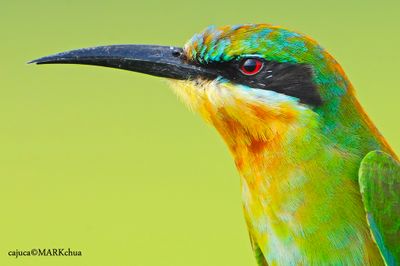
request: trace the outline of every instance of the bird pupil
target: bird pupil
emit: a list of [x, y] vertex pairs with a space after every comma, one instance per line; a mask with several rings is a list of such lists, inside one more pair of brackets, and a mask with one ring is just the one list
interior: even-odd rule
[[257, 61], [254, 59], [248, 59], [244, 62], [243, 66], [244, 70], [246, 70], [248, 72], [252, 72], [256, 70], [257, 66]]

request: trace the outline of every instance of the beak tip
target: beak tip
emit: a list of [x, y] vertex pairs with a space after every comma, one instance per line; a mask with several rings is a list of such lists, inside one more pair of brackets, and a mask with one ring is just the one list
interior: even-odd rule
[[42, 58], [35, 59], [28, 62], [26, 63], [29, 64], [37, 64], [35, 65], [43, 64], [47, 64], [45, 63], [49, 62], [48, 57], [40, 57]]
[[48, 64], [60, 62], [60, 63], [66, 58], [62, 58], [58, 57], [57, 59], [58, 54], [55, 56], [47, 56], [32, 60], [26, 63], [29, 64], [34, 64], [39, 65], [44, 64]]
[[38, 59], [36, 59], [34, 60], [28, 61], [27, 64], [38, 64]]

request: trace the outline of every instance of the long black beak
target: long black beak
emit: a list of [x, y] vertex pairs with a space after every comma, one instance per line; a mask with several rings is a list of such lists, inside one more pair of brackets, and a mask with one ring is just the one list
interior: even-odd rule
[[182, 49], [177, 47], [149, 45], [112, 45], [108, 46], [103, 46], [73, 50], [44, 57], [34, 60], [28, 63], [45, 64], [75, 64], [94, 65], [128, 70], [152, 75], [162, 77], [176, 79], [192, 79], [197, 77], [212, 78], [216, 78], [216, 73], [206, 68], [190, 63], [184, 58]]

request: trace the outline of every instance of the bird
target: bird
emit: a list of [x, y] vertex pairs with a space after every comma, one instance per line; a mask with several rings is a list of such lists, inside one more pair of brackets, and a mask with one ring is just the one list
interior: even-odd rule
[[257, 265], [400, 265], [400, 164], [397, 155], [377, 129], [357, 100], [353, 86], [342, 68], [332, 55], [308, 35], [270, 24], [241, 24], [222, 26], [210, 26], [193, 36], [183, 47], [132, 44], [99, 46], [68, 51], [40, 58], [29, 62], [37, 64], [76, 64], [93, 65], [127, 70], [166, 78], [174, 91], [185, 104], [215, 128], [228, 147], [240, 176], [242, 207]]

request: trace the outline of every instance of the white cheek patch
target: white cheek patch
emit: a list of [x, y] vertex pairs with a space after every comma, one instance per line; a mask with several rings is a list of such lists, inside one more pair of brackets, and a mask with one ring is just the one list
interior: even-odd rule
[[252, 88], [244, 85], [234, 84], [227, 81], [219, 81], [216, 85], [219, 89], [221, 91], [219, 95], [220, 95], [222, 99], [225, 99], [225, 103], [229, 99], [232, 101], [229, 103], [235, 103], [234, 99], [236, 98], [249, 103], [254, 103], [258, 105], [264, 105], [270, 108], [275, 108], [279, 109], [282, 104], [289, 104], [299, 110], [309, 109], [308, 105], [301, 104], [299, 99], [297, 98], [273, 91], [261, 89]]
[[280, 103], [287, 102], [299, 103], [299, 99], [291, 96], [288, 96], [284, 94], [273, 91], [260, 89], [251, 89], [251, 94], [257, 99], [255, 100], [261, 101], [269, 105], [274, 104]]
[[264, 105], [277, 110], [281, 108], [282, 104], [289, 104], [296, 109], [301, 110], [309, 109], [309, 107], [300, 103], [298, 98], [297, 98], [273, 91], [261, 89], [257, 89], [242, 85], [232, 83], [223, 78], [218, 78], [214, 80], [187, 80], [183, 81], [179, 80], [170, 80], [170, 83], [174, 91], [178, 96], [191, 110], [196, 111], [207, 101], [216, 109], [228, 106], [234, 106], [238, 100], [259, 105]]

